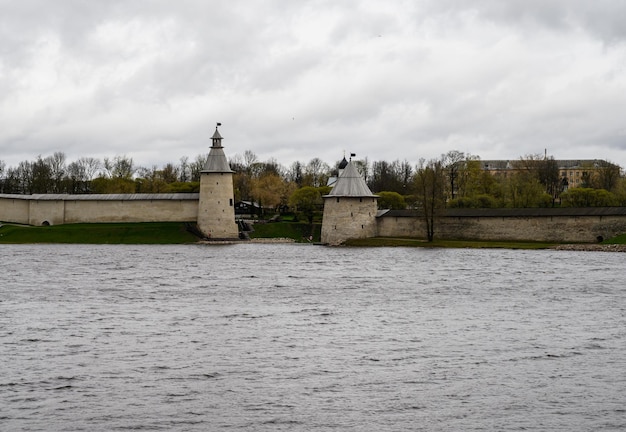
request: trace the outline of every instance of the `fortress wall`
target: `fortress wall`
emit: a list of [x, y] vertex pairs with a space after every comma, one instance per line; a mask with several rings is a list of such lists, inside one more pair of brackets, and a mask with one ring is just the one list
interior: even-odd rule
[[165, 200], [121, 200], [65, 201], [65, 223], [96, 223], [119, 222], [180, 222], [195, 221], [197, 217], [198, 205], [198, 200], [182, 200], [169, 199]]
[[425, 226], [423, 220], [415, 217], [381, 217], [377, 219], [378, 237], [400, 237], [404, 236], [419, 237], [425, 236]]
[[9, 198], [0, 198], [0, 221], [17, 223], [22, 224], [29, 224], [29, 208], [30, 204], [28, 200]]
[[[468, 216], [454, 217], [441, 217], [437, 219], [435, 227], [435, 239], [452, 239], [504, 241], [518, 241], [577, 242], [591, 243], [597, 242], [599, 236], [607, 239], [626, 232], [626, 216], [614, 215], [609, 216], [589, 215], [564, 215], [560, 216], [536, 216], [516, 217], [512, 216], [498, 217], [472, 217]], [[422, 220], [415, 217], [379, 217], [378, 222], [378, 236], [398, 237], [407, 236], [421, 238], [426, 238], [425, 228]]]
[[508, 240], [517, 241], [579, 242], [596, 242], [600, 236], [606, 239], [626, 232], [626, 217], [622, 216], [536, 216], [534, 217], [449, 217], [441, 218], [435, 229], [435, 236], [444, 239]]
[[105, 199], [99, 200], [45, 199], [41, 200], [33, 199], [28, 195], [22, 198], [0, 197], [0, 221], [34, 225], [38, 226], [47, 223], [53, 225], [68, 223], [99, 223], [122, 222], [191, 222], [196, 221], [198, 213], [198, 199], [153, 199], [111, 200]]
[[332, 245], [336, 245], [340, 244], [347, 239], [356, 238], [368, 238], [377, 236], [377, 226], [376, 217], [377, 209], [376, 198], [366, 197], [362, 198], [356, 197], [338, 197], [332, 196], [325, 199], [321, 239], [322, 243], [326, 243]]
[[29, 203], [30, 203], [28, 223], [31, 225], [45, 225], [43, 224], [55, 225], [64, 223], [64, 200], [30, 200]]

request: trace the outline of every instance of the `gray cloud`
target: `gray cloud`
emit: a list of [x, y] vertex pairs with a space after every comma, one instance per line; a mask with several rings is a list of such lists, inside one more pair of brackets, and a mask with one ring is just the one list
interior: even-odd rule
[[143, 165], [162, 164], [207, 151], [214, 123], [221, 120], [228, 155], [253, 150], [262, 159], [275, 158], [284, 164], [318, 157], [330, 163], [349, 150], [376, 160], [431, 158], [454, 148], [486, 158], [514, 158], [546, 149], [557, 158], [606, 158], [625, 165], [626, 153], [621, 115], [625, 108], [626, 6], [617, 1], [566, 1], [428, 0], [385, 3], [366, 1], [245, 2], [241, 0], [203, 2], [198, 0], [142, 0], [95, 2], [25, 0], [18, 2], [4, 2], [0, 26], [0, 158], [10, 164], [64, 150], [70, 158], [127, 154]]

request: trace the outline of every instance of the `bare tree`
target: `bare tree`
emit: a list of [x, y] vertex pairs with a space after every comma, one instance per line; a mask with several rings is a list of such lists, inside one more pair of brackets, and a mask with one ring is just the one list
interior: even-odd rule
[[600, 160], [597, 165], [597, 175], [596, 182], [595, 186], [600, 189], [604, 189], [610, 192], [615, 191], [621, 176], [621, 170], [619, 166], [610, 162], [604, 160]]
[[423, 159], [421, 159], [417, 168], [415, 178], [417, 197], [417, 205], [420, 210], [426, 228], [427, 240], [431, 243], [434, 239], [436, 224], [436, 220], [441, 210], [445, 205], [444, 187], [445, 177], [443, 161], [434, 159], [427, 162]]
[[316, 187], [326, 185], [329, 176], [330, 170], [330, 166], [318, 158], [313, 158], [307, 165], [305, 168], [305, 175], [309, 178], [311, 186]]
[[134, 165], [132, 158], [124, 156], [117, 155], [111, 161], [108, 157], [104, 159], [104, 166], [110, 178], [126, 179], [127, 180], [131, 179], [135, 173], [137, 169]]
[[190, 172], [189, 159], [186, 155], [180, 158], [179, 172], [179, 176], [178, 180], [181, 182], [185, 182], [189, 181], [190, 177]]
[[58, 193], [62, 192], [63, 186], [63, 180], [66, 175], [66, 155], [61, 152], [56, 152], [51, 156], [44, 159], [49, 168], [50, 172], [51, 183], [48, 189], [54, 193]]

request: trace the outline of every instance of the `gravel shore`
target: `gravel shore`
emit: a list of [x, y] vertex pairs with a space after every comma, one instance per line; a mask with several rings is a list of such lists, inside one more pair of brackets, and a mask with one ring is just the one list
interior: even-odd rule
[[558, 245], [553, 248], [558, 250], [577, 251], [592, 251], [615, 252], [626, 252], [626, 245], [622, 244], [605, 244], [607, 245], [599, 244], [566, 244], [562, 245]]

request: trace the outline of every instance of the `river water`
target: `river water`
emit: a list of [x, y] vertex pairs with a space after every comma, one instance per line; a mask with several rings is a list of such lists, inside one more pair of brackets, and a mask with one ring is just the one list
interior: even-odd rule
[[251, 243], [230, 245], [138, 246], [104, 245], [0, 245], [0, 431], [220, 430], [271, 431], [511, 431], [518, 430], [575, 431], [621, 431], [626, 429], [626, 290], [624, 286], [624, 253], [588, 252], [386, 248], [332, 248], [309, 245]]

